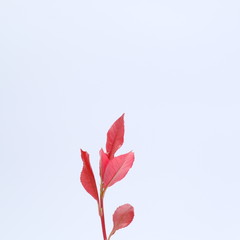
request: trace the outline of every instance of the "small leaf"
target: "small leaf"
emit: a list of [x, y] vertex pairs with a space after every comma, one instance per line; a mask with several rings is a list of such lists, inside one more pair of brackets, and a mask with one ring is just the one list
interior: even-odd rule
[[109, 162], [109, 160], [108, 156], [103, 150], [102, 148], [99, 153], [100, 153], [100, 176], [102, 180], [104, 175], [105, 171], [105, 170]]
[[103, 179], [103, 186], [106, 190], [106, 188], [111, 186], [115, 183], [119, 181], [124, 178], [129, 170], [132, 166], [134, 161], [134, 153], [132, 152], [128, 152], [130, 153], [124, 154], [119, 156], [114, 158], [115, 159], [110, 160], [106, 168]]
[[[117, 208], [113, 215], [113, 223], [114, 225], [110, 235], [111, 236], [118, 230], [122, 228], [124, 228], [128, 226], [132, 221], [134, 217], [134, 208], [129, 204], [125, 204]], [[109, 238], [110, 240], [110, 237]]]
[[82, 150], [81, 151], [81, 157], [83, 162], [83, 166], [82, 171], [80, 176], [80, 180], [82, 184], [85, 189], [92, 197], [98, 201], [99, 201], [98, 193], [95, 178], [92, 169], [89, 159], [89, 154], [86, 152]]
[[108, 155], [109, 159], [111, 160], [116, 152], [122, 145], [124, 141], [124, 113], [120, 118], [115, 121], [109, 130], [107, 134], [107, 139], [106, 148]]

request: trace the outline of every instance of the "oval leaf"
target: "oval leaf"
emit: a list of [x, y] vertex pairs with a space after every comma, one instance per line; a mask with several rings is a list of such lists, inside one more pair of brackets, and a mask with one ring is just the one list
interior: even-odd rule
[[115, 121], [109, 130], [107, 134], [106, 150], [108, 154], [109, 159], [115, 158], [114, 157], [114, 155], [116, 152], [122, 145], [124, 141], [124, 113], [120, 118]]
[[113, 215], [113, 223], [114, 225], [112, 231], [110, 235], [111, 236], [118, 230], [122, 228], [127, 227], [132, 221], [134, 217], [134, 208], [129, 204], [125, 204], [117, 208]]
[[129, 170], [132, 166], [134, 161], [134, 153], [132, 152], [128, 152], [130, 153], [124, 154], [119, 156], [114, 158], [115, 159], [110, 160], [106, 168], [103, 179], [103, 186], [106, 190], [106, 188], [111, 186], [115, 183], [119, 181], [124, 178]]
[[89, 154], [86, 152], [82, 150], [81, 151], [81, 157], [83, 162], [83, 166], [82, 171], [80, 176], [80, 180], [82, 184], [85, 189], [92, 197], [98, 201], [99, 201], [98, 193], [95, 178], [92, 169], [89, 159]]

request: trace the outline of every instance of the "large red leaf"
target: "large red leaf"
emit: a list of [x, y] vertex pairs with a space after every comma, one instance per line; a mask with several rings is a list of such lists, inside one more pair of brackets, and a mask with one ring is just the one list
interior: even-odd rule
[[82, 171], [80, 177], [81, 182], [86, 191], [95, 199], [98, 201], [99, 201], [98, 193], [95, 178], [92, 169], [89, 159], [89, 154], [86, 152], [82, 150], [81, 151], [81, 157], [83, 162], [83, 166]]
[[102, 148], [99, 153], [100, 153], [100, 167], [99, 165], [100, 169], [100, 176], [102, 180], [103, 178], [103, 176], [105, 172], [105, 170], [109, 162], [109, 160], [108, 156], [103, 150]]
[[108, 187], [112, 186], [115, 183], [119, 181], [124, 178], [127, 173], [132, 166], [134, 161], [134, 154], [133, 152], [129, 152], [129, 153], [121, 155], [110, 160], [108, 164], [104, 173], [103, 181], [103, 185], [105, 189]]
[[132, 221], [134, 217], [134, 208], [129, 204], [125, 204], [117, 208], [113, 215], [113, 223], [114, 225], [110, 235], [111, 236], [118, 230], [122, 228], [127, 227]]
[[115, 152], [122, 146], [124, 139], [124, 113], [120, 118], [115, 121], [109, 130], [107, 134], [106, 151], [107, 149], [108, 156], [110, 160], [114, 157]]

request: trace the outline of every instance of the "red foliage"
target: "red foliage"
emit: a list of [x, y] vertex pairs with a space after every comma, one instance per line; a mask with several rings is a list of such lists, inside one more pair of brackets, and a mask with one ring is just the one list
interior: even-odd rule
[[107, 134], [106, 150], [109, 158], [111, 160], [116, 152], [122, 145], [124, 141], [124, 113], [120, 118], [116, 120], [109, 130]]
[[80, 180], [82, 184], [85, 189], [92, 197], [98, 201], [99, 201], [98, 193], [95, 178], [92, 169], [89, 159], [89, 154], [86, 152], [82, 150], [81, 151], [81, 156], [83, 163], [83, 168], [80, 176]]
[[100, 176], [102, 180], [107, 166], [109, 162], [109, 160], [108, 156], [103, 150], [102, 148], [99, 153], [100, 153], [100, 165], [99, 163], [100, 167]]
[[110, 160], [108, 164], [104, 173], [103, 180], [103, 184], [104, 188], [110, 187], [111, 186], [115, 183], [119, 181], [124, 178], [129, 170], [132, 166], [134, 161], [134, 154], [133, 152], [129, 152], [129, 153], [121, 155]]
[[101, 149], [99, 153], [100, 155], [99, 169], [101, 182], [100, 187], [100, 197], [99, 197], [96, 183], [95, 179], [89, 159], [89, 154], [81, 149], [81, 156], [83, 163], [83, 168], [80, 177], [81, 182], [86, 191], [98, 202], [99, 214], [101, 220], [103, 236], [104, 240], [110, 239], [110, 238], [116, 231], [129, 225], [133, 219], [134, 215], [134, 208], [130, 204], [126, 204], [121, 206], [117, 208], [113, 215], [113, 221], [114, 225], [111, 233], [107, 239], [106, 233], [104, 211], [103, 203], [104, 195], [106, 189], [124, 178], [133, 164], [134, 160], [134, 153], [130, 152], [119, 156], [115, 156], [116, 151], [121, 147], [124, 141], [124, 113], [120, 118], [115, 121], [107, 133], [106, 153]]
[[134, 217], [134, 208], [129, 204], [125, 204], [117, 208], [113, 215], [113, 221], [114, 225], [112, 231], [110, 235], [113, 235], [116, 231], [120, 229], [128, 226], [132, 221]]

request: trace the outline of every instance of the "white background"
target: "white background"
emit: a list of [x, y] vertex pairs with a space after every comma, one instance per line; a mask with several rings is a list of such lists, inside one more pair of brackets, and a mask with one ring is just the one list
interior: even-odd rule
[[112, 239], [199, 240], [240, 240], [240, 162], [240, 115], [239, 111], [240, 103], [239, 89], [240, 71], [240, 3], [236, 0], [171, 1], [141, 0], [116, 1], [48, 0], [37, 1], [25, 0], [1, 0], [0, 5], [0, 234], [0, 240], [81, 240], [102, 239], [100, 223], [95, 200], [85, 192], [79, 182], [79, 174], [83, 165], [79, 156], [80, 147], [88, 151], [98, 181], [98, 152], [101, 147], [105, 147], [106, 133], [110, 126], [121, 114], [125, 113], [126, 132], [125, 143], [119, 154], [134, 150], [136, 157], [134, 166], [124, 180], [109, 188], [106, 197], [106, 215], [108, 233], [111, 229], [111, 216], [116, 207], [129, 202], [135, 207], [136, 217], [130, 226], [116, 233]]

